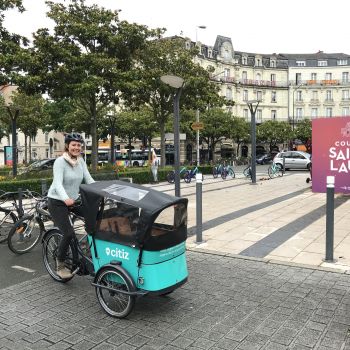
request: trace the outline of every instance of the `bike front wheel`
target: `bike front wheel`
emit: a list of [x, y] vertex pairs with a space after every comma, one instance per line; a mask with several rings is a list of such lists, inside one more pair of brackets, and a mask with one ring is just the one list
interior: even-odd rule
[[191, 181], [191, 175], [189, 171], [186, 171], [184, 175], [184, 180], [186, 183], [190, 183]]
[[[44, 265], [47, 271], [52, 278], [56, 281], [64, 283], [67, 282], [73, 278], [73, 276], [67, 279], [63, 279], [57, 275], [57, 260], [56, 262], [57, 257], [58, 247], [63, 236], [63, 235], [58, 229], [54, 229], [45, 235], [43, 242], [42, 249]], [[66, 267], [72, 270], [73, 261], [75, 260], [73, 257], [73, 251], [71, 243], [67, 252], [65, 263]]]
[[16, 254], [22, 254], [27, 252], [34, 248], [39, 241], [41, 236], [41, 230], [39, 225], [36, 221], [33, 213], [32, 215], [24, 216], [13, 225], [9, 233], [8, 238], [8, 246], [11, 251]]
[[235, 173], [233, 169], [231, 168], [229, 168], [228, 171], [228, 176], [232, 176], [230, 177], [235, 178]]
[[134, 291], [133, 285], [129, 277], [123, 272], [111, 267], [109, 267], [99, 271], [96, 277], [96, 292], [97, 298], [101, 306], [108, 315], [119, 318], [125, 318], [132, 310], [135, 303], [135, 296], [125, 294]]
[[251, 178], [251, 172], [250, 167], [248, 167], [244, 169], [243, 173], [245, 177], [250, 178]]
[[214, 167], [212, 171], [213, 177], [216, 178], [218, 177], [218, 172], [216, 167]]

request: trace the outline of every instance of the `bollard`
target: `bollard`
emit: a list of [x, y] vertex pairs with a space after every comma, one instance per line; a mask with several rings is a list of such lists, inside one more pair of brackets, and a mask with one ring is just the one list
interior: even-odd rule
[[20, 219], [24, 214], [23, 209], [23, 197], [22, 188], [18, 188], [18, 213]]
[[282, 170], [284, 176], [285, 172], [285, 157], [283, 157], [283, 172]]
[[41, 179], [41, 194], [44, 196], [48, 195], [47, 194], [47, 183], [46, 179]]
[[326, 256], [324, 261], [329, 262], [336, 262], [333, 257], [334, 241], [334, 185], [335, 181], [334, 176], [327, 176], [327, 181], [326, 214]]
[[202, 186], [203, 176], [201, 173], [197, 173], [196, 176], [196, 243], [201, 243], [203, 242], [202, 237]]

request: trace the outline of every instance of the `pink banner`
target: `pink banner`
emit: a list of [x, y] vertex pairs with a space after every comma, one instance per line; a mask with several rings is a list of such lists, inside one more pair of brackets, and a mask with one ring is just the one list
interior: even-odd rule
[[337, 117], [335, 118], [327, 118], [317, 119], [312, 121], [312, 190], [315, 192], [326, 192], [326, 180], [327, 176], [335, 176], [335, 193], [350, 193], [350, 117]]

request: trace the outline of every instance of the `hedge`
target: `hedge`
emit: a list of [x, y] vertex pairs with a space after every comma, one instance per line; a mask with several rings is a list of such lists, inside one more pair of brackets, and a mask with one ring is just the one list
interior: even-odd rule
[[[153, 181], [153, 177], [150, 168], [142, 168], [137, 171], [129, 170], [117, 173], [115, 172], [102, 173], [98, 172], [96, 173], [92, 173], [93, 178], [97, 181], [110, 180], [124, 178], [132, 178], [133, 183], [142, 184], [149, 183]], [[20, 188], [38, 192], [41, 193], [42, 189], [42, 183], [44, 182], [47, 188], [51, 185], [52, 181], [52, 177], [42, 177], [44, 178], [18, 179], [12, 180], [0, 181], [0, 190], [7, 191], [16, 191]], [[166, 181], [166, 177], [168, 173], [172, 168], [158, 168], [158, 181]], [[199, 168], [200, 172], [204, 174], [212, 174], [212, 166], [204, 166]]]

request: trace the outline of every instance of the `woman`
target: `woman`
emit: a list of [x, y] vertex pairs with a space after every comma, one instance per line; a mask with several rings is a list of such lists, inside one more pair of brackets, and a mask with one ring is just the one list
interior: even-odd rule
[[[94, 182], [87, 168], [86, 164], [80, 155], [83, 139], [81, 135], [77, 133], [70, 133], [65, 136], [65, 151], [62, 156], [56, 159], [53, 169], [53, 182], [48, 191], [48, 208], [55, 226], [57, 226], [63, 234], [63, 237], [58, 248], [57, 259], [57, 274], [60, 278], [65, 279], [72, 277], [71, 271], [65, 267], [65, 263], [66, 254], [68, 250], [70, 242], [74, 234], [74, 230], [69, 220], [69, 207], [72, 207], [79, 196], [79, 187], [82, 182], [89, 184]], [[81, 209], [77, 207], [72, 210], [81, 216]]]

